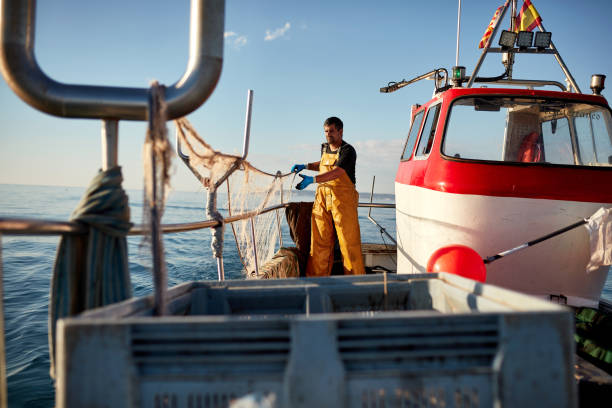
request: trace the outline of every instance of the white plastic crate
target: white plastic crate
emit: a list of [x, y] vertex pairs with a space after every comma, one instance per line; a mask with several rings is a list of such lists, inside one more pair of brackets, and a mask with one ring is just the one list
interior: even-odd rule
[[497, 407], [576, 406], [576, 391], [573, 379], [573, 319], [568, 309], [530, 297], [447, 274], [387, 276], [373, 276], [267, 281], [194, 282], [177, 286], [170, 291], [170, 307], [174, 315], [162, 318], [150, 318], [152, 298], [135, 299], [84, 314], [78, 318], [61, 320], [58, 327], [58, 361], [57, 406], [162, 407], [227, 407], [249, 396], [257, 396], [276, 407]]

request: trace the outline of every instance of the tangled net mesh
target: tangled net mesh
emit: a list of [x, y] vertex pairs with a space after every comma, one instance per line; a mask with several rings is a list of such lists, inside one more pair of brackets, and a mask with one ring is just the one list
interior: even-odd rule
[[[257, 168], [239, 156], [226, 154], [215, 150], [202, 138], [184, 117], [175, 121], [179, 143], [189, 158], [189, 167], [194, 174], [208, 190], [217, 192], [219, 209], [225, 219], [230, 219], [248, 213], [256, 216], [230, 223], [246, 277], [256, 277], [256, 264], [262, 266], [271, 259], [284, 240], [291, 238], [282, 236], [281, 227], [284, 211], [280, 206], [278, 210], [261, 213], [267, 207], [278, 206], [291, 200], [291, 173], [283, 174], [279, 172], [275, 174], [268, 173]], [[228, 171], [232, 174], [227, 177]]]

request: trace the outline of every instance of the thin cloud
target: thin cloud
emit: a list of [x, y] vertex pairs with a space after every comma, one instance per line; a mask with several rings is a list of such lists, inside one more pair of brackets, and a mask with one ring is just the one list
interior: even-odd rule
[[224, 38], [228, 44], [231, 44], [234, 48], [238, 49], [246, 45], [248, 41], [246, 36], [244, 35], [240, 35], [235, 32], [231, 31], [227, 31], [229, 32], [224, 32]]
[[240, 48], [246, 45], [247, 43], [247, 37], [245, 36], [238, 36], [234, 41], [234, 45], [238, 48]]
[[287, 21], [284, 26], [280, 28], [275, 29], [274, 31], [269, 30], [266, 30], [266, 34], [264, 38], [265, 41], [271, 41], [281, 37], [285, 35], [287, 31], [291, 28], [291, 24]]
[[357, 141], [352, 143], [356, 150], [358, 155], [358, 162], [366, 167], [385, 168], [383, 167], [395, 168], [399, 162], [403, 145], [403, 139], [392, 139], [390, 140], [375, 140]]

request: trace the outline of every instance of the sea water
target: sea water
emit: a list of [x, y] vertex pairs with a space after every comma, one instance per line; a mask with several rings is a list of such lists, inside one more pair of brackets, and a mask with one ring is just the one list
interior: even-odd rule
[[[50, 279], [59, 237], [3, 236], [1, 257], [3, 268], [5, 327], [8, 393], [9, 407], [52, 407], [54, 403], [53, 383], [49, 376], [49, 362], [47, 324]], [[84, 193], [85, 188], [11, 185], [0, 185], [0, 217], [35, 218], [49, 220], [66, 221]], [[194, 280], [213, 280], [217, 278], [216, 263], [211, 254], [209, 229], [168, 234], [164, 237], [169, 286]], [[201, 221], [205, 219], [205, 192], [171, 192], [163, 218], [162, 223], [180, 223]], [[153, 286], [149, 267], [150, 255], [141, 244], [141, 237], [128, 237], [129, 264], [134, 296], [151, 295]], [[231, 229], [226, 227], [224, 253], [226, 279], [237, 279], [244, 278]], [[364, 242], [390, 243], [389, 239], [372, 223], [367, 219], [368, 209], [360, 208], [359, 215], [362, 238]], [[395, 211], [388, 209], [373, 209], [371, 215], [391, 236], [395, 236]], [[133, 223], [140, 223], [142, 212], [142, 191], [128, 191]], [[311, 201], [314, 194], [310, 191], [294, 194], [293, 201]], [[602, 297], [612, 301], [612, 276], [609, 275]], [[375, 195], [373, 202], [393, 203], [393, 195]], [[288, 229], [285, 222], [283, 228], [284, 246], [291, 246]], [[370, 197], [362, 196], [360, 202], [368, 201]]]
[[[7, 372], [9, 407], [52, 407], [54, 403], [53, 383], [49, 376], [48, 332], [47, 326], [50, 279], [59, 240], [58, 236], [6, 236], [2, 236], [2, 251]], [[33, 218], [66, 222], [84, 194], [85, 188], [12, 185], [0, 185], [0, 217]], [[169, 287], [186, 281], [217, 279], [217, 267], [210, 247], [211, 233], [209, 228], [195, 231], [166, 234], [164, 240]], [[205, 192], [175, 192], [170, 194], [162, 221], [166, 224], [193, 222], [205, 220]], [[150, 269], [150, 253], [139, 236], [129, 236], [128, 241], [129, 265], [134, 297], [152, 294], [153, 284]], [[244, 277], [231, 228], [225, 228], [224, 263], [226, 279], [240, 279]], [[386, 236], [381, 237], [380, 230], [367, 219], [367, 209], [360, 209], [360, 222], [363, 239], [367, 242], [392, 243]], [[372, 216], [386, 229], [391, 236], [395, 236], [394, 209], [372, 209]], [[142, 218], [142, 191], [128, 191], [132, 222], [139, 224]], [[293, 193], [293, 201], [312, 201], [314, 195], [313, 191]], [[283, 222], [282, 228], [283, 246], [293, 246], [287, 224]], [[375, 202], [393, 203], [393, 195], [379, 195], [374, 198]], [[361, 197], [361, 201], [366, 201], [370, 197]]]

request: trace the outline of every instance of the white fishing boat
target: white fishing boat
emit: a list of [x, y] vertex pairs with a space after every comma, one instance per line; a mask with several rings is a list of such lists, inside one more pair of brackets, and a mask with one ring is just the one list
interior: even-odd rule
[[[219, 153], [199, 137], [184, 117], [205, 102], [216, 86], [223, 60], [224, 0], [191, 0], [190, 60], [184, 76], [167, 88], [154, 83], [150, 89], [74, 85], [57, 82], [42, 72], [33, 57], [35, 2], [2, 1], [0, 59], [4, 79], [25, 102], [46, 113], [67, 118], [93, 118], [103, 120], [104, 167], [70, 222], [0, 218], [1, 234], [62, 234], [54, 272], [50, 310], [50, 346], [58, 407], [101, 406], [183, 407], [270, 406], [423, 406], [446, 407], [480, 406], [571, 407], [600, 402], [612, 391], [612, 377], [575, 354], [574, 313], [587, 306], [596, 313], [610, 313], [612, 305], [599, 299], [610, 266], [605, 264], [609, 243], [593, 256], [587, 224], [595, 234], [606, 228], [596, 212], [612, 208], [612, 172], [612, 115], [602, 92], [605, 76], [594, 75], [591, 95], [583, 95], [541, 23], [534, 42], [532, 31], [504, 31], [498, 48], [490, 46], [507, 11], [515, 28], [516, 1], [506, 1], [495, 17], [481, 57], [469, 77], [463, 67], [439, 68], [411, 80], [390, 83], [380, 91], [393, 92], [421, 79], [434, 79], [433, 99], [411, 109], [411, 127], [400, 159], [395, 184], [396, 205], [361, 202], [360, 207], [396, 209], [397, 236], [390, 236], [381, 224], [369, 217], [396, 246], [363, 245], [367, 275], [301, 279], [309, 245], [303, 239], [304, 205], [286, 201], [284, 185], [290, 175], [260, 171], [248, 162], [252, 95], [249, 91], [242, 156]], [[177, 154], [207, 189], [206, 221], [162, 226], [168, 145], [164, 123], [177, 120]], [[117, 161], [117, 136], [119, 120], [149, 121], [145, 223], [137, 227], [130, 224]], [[162, 233], [210, 228], [219, 281], [195, 281], [167, 288]], [[126, 234], [149, 234], [155, 295], [132, 299], [125, 243]], [[568, 86], [552, 80], [513, 79], [514, 58], [523, 52], [558, 60]], [[232, 226], [244, 270], [244, 280], [225, 280], [223, 231], [226, 225]], [[504, 55], [505, 74], [494, 78], [477, 77], [482, 62], [489, 53]], [[296, 248], [283, 247], [279, 216], [285, 209]], [[227, 186], [227, 212], [217, 208], [218, 194]], [[3, 342], [0, 384], [6, 404]], [[236, 196], [229, 182], [243, 182]], [[559, 87], [560, 91], [535, 89], [546, 86]], [[388, 262], [390, 252], [397, 255], [397, 263]]]
[[[592, 262], [591, 237], [581, 221], [590, 217], [600, 209], [607, 214], [612, 206], [612, 190], [606, 187], [612, 184], [612, 120], [608, 103], [601, 94], [606, 76], [594, 74], [591, 82], [592, 96], [582, 93], [551, 40], [551, 34], [540, 25], [541, 31], [534, 35], [530, 31], [514, 32], [504, 30], [497, 49], [489, 41], [471, 75], [466, 76], [464, 67], [453, 67], [451, 76], [443, 67], [411, 80], [391, 84], [380, 91], [391, 92], [421, 79], [436, 77], [434, 97], [426, 103], [414, 105], [412, 111], [412, 126], [403, 151], [396, 178], [396, 217], [398, 236], [398, 272], [403, 273], [423, 273], [439, 254], [462, 250], [444, 247], [461, 244], [475, 250], [486, 263], [486, 282], [573, 306], [597, 307], [610, 265]], [[542, 59], [556, 57], [568, 85], [549, 80], [519, 79], [513, 77], [513, 63], [521, 54], [538, 55]], [[479, 68], [489, 53], [502, 54], [506, 72], [494, 78], [478, 77]], [[493, 256], [522, 245], [520, 255]], [[494, 27], [494, 36], [508, 8], [504, 6]], [[547, 235], [571, 225], [575, 227], [553, 236]], [[554, 85], [561, 90], [553, 91], [539, 89]], [[443, 265], [452, 268], [452, 260]], [[466, 268], [459, 263], [456, 270]]]

